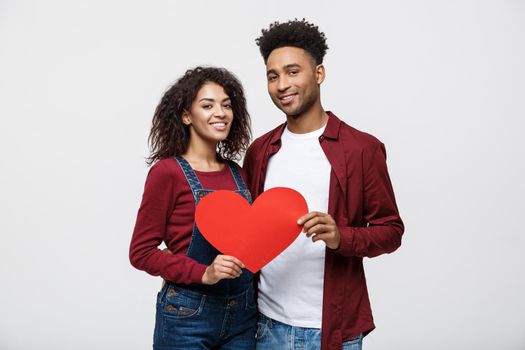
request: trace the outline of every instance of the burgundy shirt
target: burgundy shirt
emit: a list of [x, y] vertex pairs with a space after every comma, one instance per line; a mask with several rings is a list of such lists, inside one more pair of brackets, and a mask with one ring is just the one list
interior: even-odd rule
[[[366, 335], [375, 328], [371, 311], [362, 261], [363, 257], [372, 257], [395, 251], [400, 245], [404, 227], [398, 211], [386, 164], [386, 153], [384, 145], [374, 137], [353, 128], [337, 118], [333, 113], [327, 111], [329, 118], [324, 132], [319, 138], [320, 144], [332, 168], [330, 178], [328, 212], [336, 221], [341, 235], [340, 247], [336, 250], [326, 248], [322, 319], [322, 339], [321, 350], [341, 349], [343, 342], [351, 339], [361, 333]], [[246, 153], [243, 167], [253, 199], [263, 192], [266, 172], [269, 158], [280, 150], [281, 136], [286, 125], [283, 124], [255, 140]]]
[[[184, 284], [199, 283], [207, 267], [186, 256], [191, 238], [194, 223], [195, 201], [189, 185], [181, 168], [176, 160], [172, 158], [167, 158], [159, 161], [151, 167], [146, 180], [143, 196], [130, 246], [129, 257], [133, 266], [155, 276], [160, 276], [166, 280]], [[225, 164], [224, 169], [219, 171], [205, 172], [195, 171], [196, 174], [204, 189], [216, 190], [223, 189], [236, 191], [237, 187], [229, 167]], [[157, 247], [164, 241], [170, 252], [164, 252]]]

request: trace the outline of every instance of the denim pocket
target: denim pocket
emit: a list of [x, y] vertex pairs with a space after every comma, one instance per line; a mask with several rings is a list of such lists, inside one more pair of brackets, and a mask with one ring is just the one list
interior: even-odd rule
[[170, 318], [188, 318], [200, 315], [202, 311], [205, 300], [205, 296], [185, 295], [184, 290], [170, 286], [169, 286], [165, 294], [165, 300], [161, 303], [163, 315]]
[[156, 322], [154, 336], [154, 348], [176, 347], [182, 349], [190, 348], [195, 341], [195, 333], [202, 335], [202, 329], [207, 323], [206, 317], [203, 317], [206, 297], [202, 295], [169, 284], [160, 295], [160, 301], [157, 310]]
[[343, 345], [342, 350], [361, 350], [362, 348], [362, 342], [363, 336], [364, 335], [360, 334], [359, 335], [355, 337], [348, 341], [343, 342]]
[[259, 314], [257, 320], [257, 328], [255, 337], [257, 341], [258, 341], [264, 338], [268, 332], [269, 331], [270, 323], [270, 319], [260, 313]]

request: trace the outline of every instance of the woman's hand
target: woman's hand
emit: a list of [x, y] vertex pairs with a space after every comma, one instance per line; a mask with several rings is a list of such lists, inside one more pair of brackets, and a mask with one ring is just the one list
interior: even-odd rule
[[205, 272], [202, 277], [202, 284], [212, 285], [223, 279], [233, 279], [239, 277], [242, 272], [241, 269], [245, 267], [243, 263], [235, 257], [226, 255], [217, 255], [213, 262], [206, 268]]

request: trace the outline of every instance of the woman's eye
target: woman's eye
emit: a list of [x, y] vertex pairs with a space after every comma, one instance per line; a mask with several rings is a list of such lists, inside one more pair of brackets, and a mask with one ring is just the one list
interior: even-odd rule
[[203, 105], [202, 108], [205, 109], [209, 109], [213, 107], [210, 105]]
[[224, 104], [223, 107], [227, 109], [231, 109], [232, 108], [231, 104]]

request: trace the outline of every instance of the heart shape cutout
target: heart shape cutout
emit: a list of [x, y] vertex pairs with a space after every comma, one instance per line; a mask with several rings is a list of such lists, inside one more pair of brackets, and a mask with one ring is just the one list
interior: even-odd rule
[[297, 224], [297, 219], [308, 212], [308, 206], [303, 196], [298, 192], [292, 189], [283, 187], [276, 187], [263, 192], [251, 206], [247, 200], [235, 192], [226, 190], [218, 190], [207, 195], [200, 200], [196, 208], [195, 217], [196, 224], [200, 231], [207, 241], [223, 254], [235, 256], [243, 262], [247, 269], [254, 273], [258, 271], [282, 252], [295, 240], [303, 228]]

